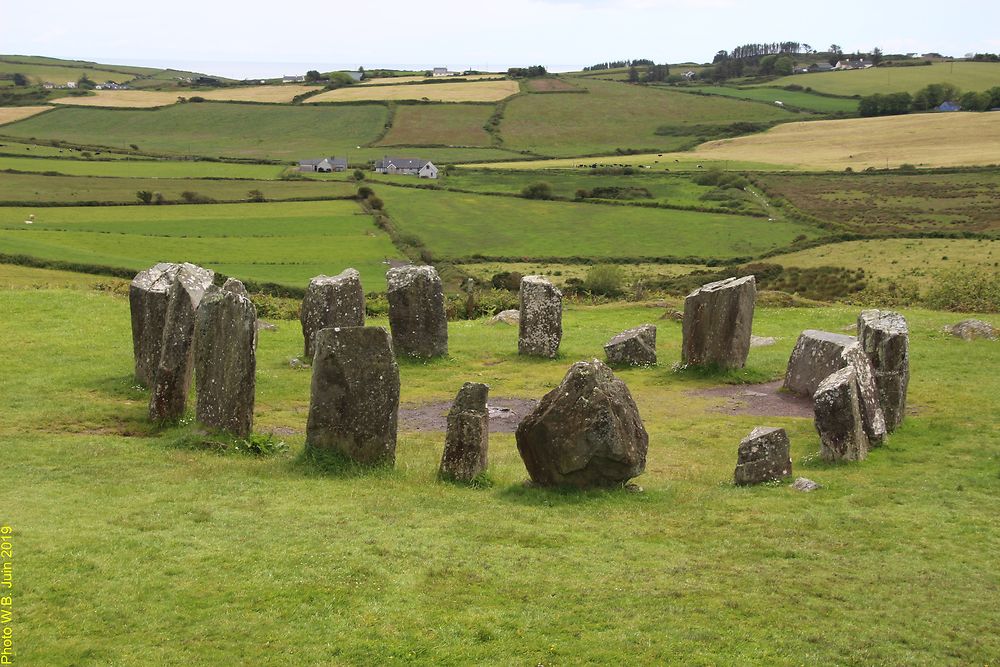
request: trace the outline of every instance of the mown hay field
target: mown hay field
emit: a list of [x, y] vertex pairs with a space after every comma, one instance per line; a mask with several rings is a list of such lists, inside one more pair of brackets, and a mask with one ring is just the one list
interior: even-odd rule
[[446, 105], [399, 105], [394, 115], [392, 128], [378, 144], [382, 146], [405, 145], [446, 145], [469, 146], [490, 146], [492, 137], [485, 131], [484, 127], [493, 112], [493, 107], [488, 105], [474, 105], [448, 104]]
[[[411, 76], [385, 77], [369, 79], [359, 82], [354, 85], [391, 85], [419, 83], [433, 81], [448, 81], [451, 77], [435, 77], [420, 76]], [[488, 74], [473, 74], [457, 76], [453, 78], [460, 78], [469, 81], [492, 80], [498, 80], [506, 78], [506, 75], [500, 73]]]
[[126, 108], [150, 108], [170, 105], [178, 102], [179, 98], [199, 97], [212, 101], [234, 101], [268, 103], [289, 103], [297, 96], [317, 89], [315, 87], [300, 85], [272, 85], [264, 86], [225, 88], [211, 90], [155, 91], [133, 90], [96, 90], [89, 96], [58, 98], [52, 101], [58, 104], [78, 106], [115, 107]]
[[46, 106], [28, 106], [24, 107], [0, 107], [0, 125], [15, 122], [43, 112], [52, 110], [52, 107]]
[[759, 86], [780, 87], [792, 84], [811, 88], [816, 91], [838, 95], [869, 95], [877, 93], [906, 92], [913, 93], [927, 85], [935, 83], [951, 83], [963, 91], [981, 91], [1000, 85], [1000, 63], [964, 62], [945, 63], [937, 62], [927, 66], [895, 67], [884, 67], [855, 70], [800, 74], [784, 77]]
[[509, 80], [497, 80], [493, 81], [478, 81], [451, 83], [419, 84], [396, 86], [353, 86], [336, 89], [308, 98], [305, 103], [401, 100], [424, 100], [444, 102], [487, 102], [498, 101], [515, 94], [519, 91], [518, 82]]
[[540, 77], [538, 78], [532, 78], [527, 80], [527, 87], [530, 92], [555, 92], [576, 91], [580, 89], [577, 86], [562, 79], [551, 77]]

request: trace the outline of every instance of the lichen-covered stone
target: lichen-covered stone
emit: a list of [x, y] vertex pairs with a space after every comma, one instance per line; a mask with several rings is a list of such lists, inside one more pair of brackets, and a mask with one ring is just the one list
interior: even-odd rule
[[541, 276], [524, 276], [521, 281], [519, 295], [519, 328], [518, 351], [521, 355], [553, 358], [557, 356], [562, 334], [562, 293], [549, 281]]
[[441, 478], [467, 482], [473, 480], [485, 470], [488, 464], [489, 416], [487, 402], [489, 388], [486, 384], [466, 382], [459, 391], [447, 417], [446, 441], [439, 472]]
[[746, 276], [741, 278], [731, 278], [706, 284], [689, 294], [685, 299], [682, 348], [682, 363], [695, 366], [712, 365], [724, 368], [741, 368], [745, 365], [750, 347], [750, 339], [756, 296], [755, 276]]
[[571, 367], [559, 386], [545, 395], [537, 407], [520, 422], [516, 431], [517, 447], [533, 483], [544, 486], [571, 486], [581, 488], [621, 486], [644, 471], [649, 439], [635, 403], [625, 383], [615, 376], [609, 367], [596, 359], [589, 362], [578, 362]]
[[749, 435], [740, 442], [738, 449], [738, 460], [734, 475], [734, 483], [738, 485], [751, 485], [780, 479], [792, 474], [792, 463], [790, 457], [790, 441], [784, 428], [764, 427], [756, 427]]
[[156, 370], [159, 363], [170, 287], [176, 279], [178, 272], [183, 265], [193, 274], [199, 276], [204, 285], [204, 289], [211, 285], [214, 278], [214, 272], [191, 264], [159, 263], [137, 274], [130, 285], [129, 295], [136, 380], [145, 387], [152, 387]]
[[510, 325], [518, 325], [520, 318], [520, 311], [511, 309], [502, 311], [493, 316], [488, 322], [488, 324], [496, 324], [500, 323]]
[[352, 268], [348, 268], [336, 276], [319, 275], [311, 279], [305, 293], [300, 313], [300, 318], [304, 342], [304, 357], [311, 358], [313, 353], [313, 337], [317, 331], [325, 328], [365, 326], [365, 299], [359, 272]]
[[196, 312], [206, 291], [211, 285], [206, 283], [205, 269], [191, 265], [181, 265], [169, 287], [159, 360], [152, 383], [149, 410], [150, 418], [155, 421], [166, 421], [179, 419], [184, 414], [192, 377], [193, 363], [193, 346]]
[[305, 446], [311, 450], [337, 452], [364, 465], [393, 464], [395, 460], [400, 383], [399, 370], [388, 333], [381, 327], [324, 328], [314, 335], [314, 351], [310, 402]]
[[907, 322], [901, 314], [892, 311], [866, 310], [859, 314], [858, 323], [858, 339], [873, 368], [880, 406], [884, 414], [888, 432], [894, 431], [904, 419], [909, 377], [909, 339]]
[[845, 348], [842, 354], [846, 364], [854, 368], [857, 387], [858, 399], [865, 431], [871, 448], [883, 444], [887, 431], [886, 422], [879, 400], [879, 394], [872, 366], [859, 341]]
[[823, 459], [829, 461], [854, 461], [866, 459], [869, 448], [869, 442], [865, 431], [858, 393], [858, 386], [855, 368], [850, 365], [831, 374], [820, 384], [814, 395], [815, 425], [820, 437], [821, 445], [820, 455]]
[[441, 280], [436, 270], [430, 266], [405, 266], [391, 269], [387, 272], [389, 316], [393, 345], [397, 354], [426, 358], [448, 355], [448, 335], [446, 309]]
[[212, 287], [202, 300], [197, 312], [195, 330], [196, 420], [202, 424], [246, 438], [252, 433], [255, 394], [256, 344], [257, 335], [256, 310], [239, 281], [229, 280], [222, 289]]
[[656, 347], [656, 327], [650, 324], [646, 324], [641, 326], [629, 329], [613, 337], [604, 347], [609, 364], [624, 366], [645, 366], [657, 364]]
[[989, 323], [978, 319], [968, 319], [951, 326], [945, 327], [945, 331], [950, 334], [968, 341], [979, 339], [996, 340], [1000, 337], [1000, 330]]
[[799, 337], [789, 359], [783, 387], [790, 392], [805, 396], [812, 396], [822, 381], [832, 373], [844, 367], [848, 363], [843, 355], [845, 349], [856, 342], [855, 338], [847, 335], [814, 330], [805, 330]]

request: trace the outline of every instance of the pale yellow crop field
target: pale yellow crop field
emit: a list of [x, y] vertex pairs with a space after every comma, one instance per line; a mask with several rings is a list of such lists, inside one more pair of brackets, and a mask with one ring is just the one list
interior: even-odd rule
[[192, 91], [189, 96], [199, 96], [212, 101], [238, 101], [272, 103], [289, 103], [295, 97], [317, 89], [317, 86], [295, 85], [270, 85], [239, 88], [226, 88], [207, 91]]
[[518, 82], [510, 80], [491, 80], [467, 82], [432, 84], [422, 84], [391, 86], [368, 86], [346, 87], [326, 92], [307, 99], [305, 103], [326, 102], [338, 102], [375, 100], [422, 100], [449, 102], [485, 102], [498, 101], [519, 92]]
[[[411, 76], [389, 77], [369, 79], [360, 82], [356, 85], [390, 85], [412, 83], [431, 81], [447, 80], [453, 77], [428, 77], [422, 76]], [[489, 74], [459, 75], [453, 78], [460, 78], [468, 81], [487, 80], [499, 80], [503, 79], [505, 75], [497, 73]]]
[[34, 115], [53, 108], [49, 106], [27, 106], [25, 107], [0, 107], [0, 125], [17, 121]]
[[177, 103], [179, 97], [200, 97], [209, 101], [237, 101], [271, 103], [290, 103], [294, 97], [316, 89], [315, 87], [300, 85], [274, 85], [206, 90], [182, 90], [174, 92], [135, 90], [103, 90], [95, 91], [93, 96], [70, 97], [55, 99], [55, 103], [68, 105], [134, 108], [151, 108]]

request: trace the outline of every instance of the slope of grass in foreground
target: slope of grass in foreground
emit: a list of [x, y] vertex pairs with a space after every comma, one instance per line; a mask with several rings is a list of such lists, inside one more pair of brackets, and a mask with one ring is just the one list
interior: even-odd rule
[[[45, 259], [139, 269], [161, 261], [190, 261], [239, 278], [304, 288], [311, 277], [321, 273], [335, 274], [350, 266], [360, 270], [366, 290], [384, 290], [384, 259], [399, 256], [389, 239], [351, 200], [289, 203], [57, 208], [44, 209], [0, 208], [0, 246], [5, 254], [23, 254]], [[23, 222], [30, 213], [38, 215], [30, 228]]]
[[[1000, 345], [947, 338], [938, 329], [957, 316], [907, 311], [913, 334], [909, 419], [884, 447], [863, 463], [829, 466], [815, 459], [818, 441], [810, 418], [740, 416], [712, 411], [713, 401], [688, 394], [710, 382], [670, 372], [681, 340], [678, 325], [660, 326], [661, 368], [623, 371], [651, 435], [644, 493], [562, 493], [522, 488], [525, 473], [509, 433], [491, 436], [491, 488], [473, 489], [435, 482], [443, 434], [402, 432], [396, 471], [323, 475], [299, 463], [310, 376], [286, 364], [302, 347], [297, 321], [261, 333], [258, 355], [257, 430], [283, 429], [291, 456], [264, 460], [172, 447], [187, 427], [157, 432], [144, 423], [148, 394], [133, 387], [127, 300], [106, 295], [21, 291], [0, 293], [3, 338], [18, 354], [0, 356], [0, 433], [4, 441], [3, 523], [14, 528], [18, 655], [26, 664], [213, 665], [237, 661], [256, 665], [356, 663], [514, 664], [634, 663], [639, 664], [986, 664], [1000, 651], [995, 625], [1000, 614], [997, 450]], [[556, 384], [571, 361], [596, 355], [613, 332], [657, 317], [657, 309], [567, 309], [563, 359], [537, 362], [516, 357], [516, 329], [453, 323], [449, 360], [402, 366], [403, 401], [450, 399], [464, 379], [490, 382], [492, 396], [538, 397]], [[737, 441], [760, 422], [785, 427], [791, 436], [794, 471], [825, 487], [807, 496], [782, 486], [741, 489], [730, 485]], [[779, 376], [797, 333], [806, 326], [839, 331], [857, 312], [845, 309], [759, 310], [755, 332], [780, 338], [777, 346], [752, 350], [748, 375]]]
[[839, 95], [869, 95], [877, 93], [906, 92], [913, 93], [927, 85], [935, 83], [951, 83], [963, 91], [982, 91], [1000, 84], [1000, 63], [957, 62], [953, 63], [936, 63], [926, 66], [869, 68], [871, 69], [792, 75], [760, 85], [779, 87], [792, 84], [808, 87], [821, 92]]
[[581, 203], [532, 201], [519, 198], [440, 192], [384, 186], [375, 188], [400, 232], [417, 236], [439, 258], [466, 258], [476, 255], [500, 257], [589, 257], [594, 258], [673, 257], [723, 258], [754, 256], [769, 249], [790, 244], [798, 235], [815, 236], [815, 229], [800, 224], [734, 215]]

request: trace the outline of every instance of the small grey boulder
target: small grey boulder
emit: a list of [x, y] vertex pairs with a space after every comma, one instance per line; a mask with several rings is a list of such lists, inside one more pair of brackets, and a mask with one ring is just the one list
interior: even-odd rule
[[447, 417], [447, 429], [445, 446], [440, 466], [439, 474], [440, 478], [467, 482], [473, 480], [485, 470], [488, 464], [489, 418], [487, 400], [489, 387], [485, 384], [465, 382], [459, 391]]
[[856, 338], [847, 335], [815, 330], [805, 330], [800, 335], [789, 358], [783, 388], [793, 393], [805, 396], [812, 396], [824, 379], [847, 364], [843, 354], [847, 347], [856, 343]]
[[790, 443], [786, 432], [783, 428], [765, 427], [757, 427], [739, 443], [737, 464], [734, 474], [734, 483], [738, 485], [751, 485], [780, 479], [791, 474]]
[[657, 330], [655, 326], [650, 324], [646, 324], [639, 327], [629, 329], [613, 337], [604, 347], [609, 364], [624, 366], [645, 366], [657, 364], [656, 347], [656, 338]]

